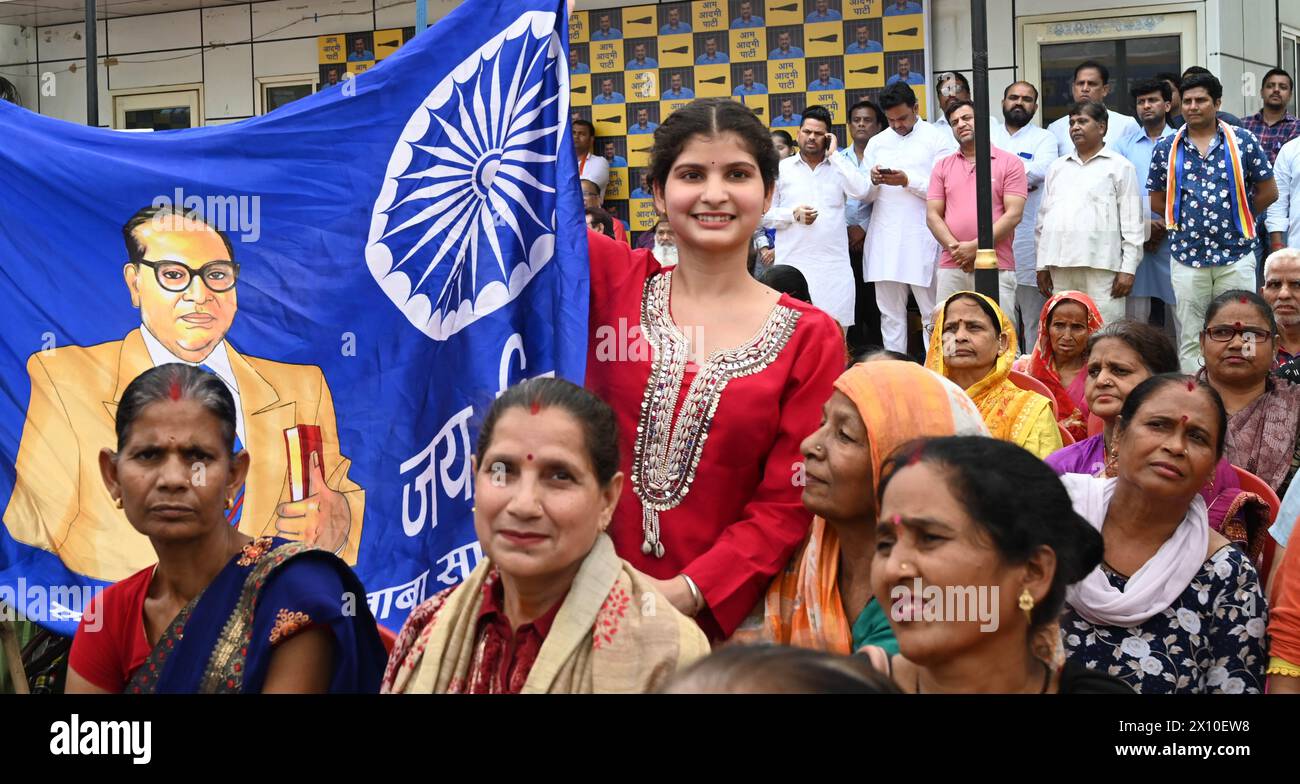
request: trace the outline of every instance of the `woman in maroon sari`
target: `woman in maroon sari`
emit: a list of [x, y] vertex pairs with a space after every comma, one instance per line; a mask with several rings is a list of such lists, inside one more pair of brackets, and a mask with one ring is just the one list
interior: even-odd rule
[[1251, 291], [1233, 290], [1217, 296], [1208, 307], [1200, 341], [1205, 365], [1202, 374], [1222, 397], [1229, 416], [1226, 455], [1232, 463], [1258, 476], [1281, 497], [1285, 495], [1300, 462], [1300, 385], [1270, 376], [1271, 365], [1276, 352], [1277, 329], [1272, 309], [1260, 296]]

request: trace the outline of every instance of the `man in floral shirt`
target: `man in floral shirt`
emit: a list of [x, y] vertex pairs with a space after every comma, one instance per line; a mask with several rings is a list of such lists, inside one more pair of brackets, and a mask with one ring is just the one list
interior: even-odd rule
[[[1271, 164], [1256, 136], [1246, 129], [1225, 127], [1215, 115], [1221, 103], [1222, 85], [1214, 75], [1197, 73], [1184, 78], [1181, 87], [1185, 128], [1161, 140], [1154, 148], [1147, 183], [1152, 209], [1166, 216], [1172, 255], [1171, 274], [1180, 329], [1179, 353], [1183, 372], [1195, 372], [1200, 366], [1199, 334], [1208, 304], [1216, 295], [1231, 289], [1254, 290], [1257, 243], [1254, 215], [1261, 214], [1278, 197]], [[1170, 156], [1176, 157], [1175, 182], [1169, 182]], [[1238, 185], [1250, 204], [1241, 204], [1237, 197]], [[1166, 192], [1172, 188], [1172, 205], [1166, 204]]]

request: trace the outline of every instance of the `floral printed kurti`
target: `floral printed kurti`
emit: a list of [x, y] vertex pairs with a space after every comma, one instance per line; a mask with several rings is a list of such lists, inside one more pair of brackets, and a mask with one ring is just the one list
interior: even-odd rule
[[[1062, 621], [1063, 640], [1068, 657], [1088, 667], [1120, 678], [1141, 693], [1262, 693], [1267, 656], [1265, 651], [1266, 603], [1257, 572], [1241, 550], [1226, 545], [1214, 553], [1176, 601], [1138, 627], [1094, 626], [1067, 605]], [[1106, 573], [1112, 585], [1123, 591], [1128, 579], [1107, 569]]]

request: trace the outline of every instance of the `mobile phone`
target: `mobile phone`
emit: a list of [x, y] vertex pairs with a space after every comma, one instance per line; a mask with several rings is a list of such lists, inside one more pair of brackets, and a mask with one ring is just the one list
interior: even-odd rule
[[822, 145], [824, 151], [828, 151], [830, 144], [830, 137], [831, 136], [827, 135], [823, 137]]
[[895, 173], [894, 170], [887, 168], [879, 168], [878, 173], [884, 175], [891, 175]]

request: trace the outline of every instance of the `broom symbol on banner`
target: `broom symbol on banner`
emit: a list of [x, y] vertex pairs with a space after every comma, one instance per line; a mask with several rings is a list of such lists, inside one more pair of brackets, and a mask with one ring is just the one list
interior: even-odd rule
[[628, 20], [628, 24], [650, 24], [652, 20], [651, 16], [644, 17], [633, 19]]
[[849, 73], [855, 73], [874, 74], [879, 72], [880, 66], [873, 65], [857, 69], [851, 69]]
[[892, 32], [892, 35], [903, 36], [915, 36], [919, 34], [919, 27], [912, 27]]
[[760, 117], [766, 114], [766, 107], [760, 106], [755, 107], [751, 107], [753, 112]]
[[690, 47], [684, 46], [680, 47], [676, 47], [664, 50], [664, 53], [680, 54], [684, 54], [688, 53]]
[[581, 86], [576, 86], [572, 87], [572, 91], [577, 93], [584, 94], [586, 93], [588, 88], [585, 84]]
[[651, 149], [651, 147], [645, 147], [643, 148], [634, 148], [630, 151], [633, 153], [648, 153]]
[[798, 10], [798, 4], [790, 4], [786, 5], [773, 7], [772, 11], [777, 11], [792, 12]]
[[621, 122], [622, 117], [618, 115], [608, 116], [610, 117], [598, 118], [596, 120], [597, 122], [606, 123], [617, 123]]
[[401, 46], [401, 40], [395, 40], [384, 42], [380, 42], [378, 46], [387, 47], [391, 47], [395, 48]]
[[822, 42], [833, 43], [837, 42], [838, 38], [838, 34], [831, 34], [831, 35], [819, 37], [811, 38], [810, 41], [815, 42]]
[[722, 76], [718, 77], [700, 79], [700, 83], [717, 84], [725, 84], [726, 80], [726, 76]]

